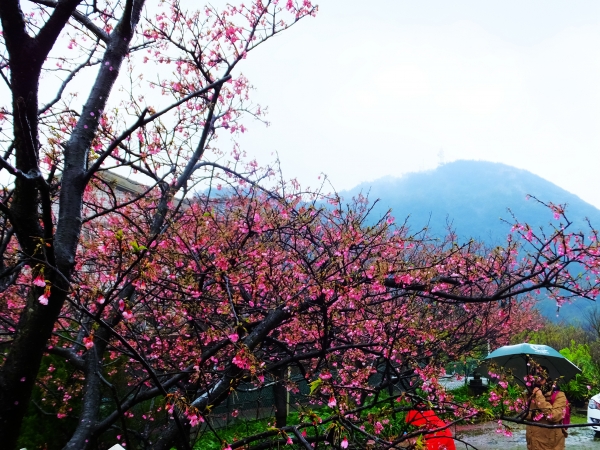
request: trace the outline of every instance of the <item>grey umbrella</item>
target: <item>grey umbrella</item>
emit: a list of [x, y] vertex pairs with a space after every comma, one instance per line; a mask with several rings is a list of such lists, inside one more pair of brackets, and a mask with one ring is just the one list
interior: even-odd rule
[[570, 380], [577, 374], [582, 372], [579, 368], [553, 348], [545, 345], [540, 345], [525, 343], [500, 347], [489, 354], [480, 365], [480, 371], [488, 372], [492, 365], [511, 371], [513, 375], [522, 382], [527, 375], [531, 373], [532, 361], [548, 369], [550, 378], [565, 382]]

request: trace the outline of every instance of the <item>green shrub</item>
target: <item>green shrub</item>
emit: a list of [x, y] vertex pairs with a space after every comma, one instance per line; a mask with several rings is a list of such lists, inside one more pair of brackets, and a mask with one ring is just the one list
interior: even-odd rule
[[584, 401], [589, 398], [591, 388], [595, 393], [600, 386], [600, 374], [597, 366], [593, 361], [588, 344], [578, 344], [572, 341], [569, 347], [561, 349], [560, 353], [580, 368], [583, 372], [567, 383], [561, 386], [561, 390], [566, 394], [568, 399], [573, 402]]

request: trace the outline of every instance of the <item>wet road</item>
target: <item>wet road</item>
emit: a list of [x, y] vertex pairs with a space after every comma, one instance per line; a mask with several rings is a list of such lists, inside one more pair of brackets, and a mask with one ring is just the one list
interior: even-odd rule
[[[468, 443], [479, 450], [526, 450], [525, 427], [519, 425], [513, 428], [513, 435], [509, 437], [497, 432], [497, 424], [493, 423], [487, 423], [474, 426], [466, 426], [453, 430], [455, 434], [456, 438]], [[587, 428], [572, 428], [566, 440], [566, 449], [573, 450], [600, 450], [600, 438], [595, 438], [595, 433], [591, 430]], [[456, 446], [457, 450], [467, 449], [467, 446], [463, 443], [456, 441]]]

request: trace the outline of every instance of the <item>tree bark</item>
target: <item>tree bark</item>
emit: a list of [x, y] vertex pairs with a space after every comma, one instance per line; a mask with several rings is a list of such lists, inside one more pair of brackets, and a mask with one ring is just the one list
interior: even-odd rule
[[276, 427], [281, 428], [287, 426], [287, 418], [289, 411], [289, 393], [284, 383], [287, 368], [282, 366], [274, 370], [274, 375], [276, 378], [276, 384], [273, 385], [274, 403], [275, 409]]
[[15, 447], [45, 349], [70, 288], [69, 278], [75, 262], [75, 256], [81, 232], [82, 199], [85, 186], [84, 180], [88, 151], [98, 126], [97, 115], [91, 116], [91, 112], [103, 109], [118, 75], [121, 64], [129, 50], [129, 45], [143, 5], [143, 0], [129, 0], [120, 23], [113, 32], [98, 76], [82, 112], [82, 116], [66, 146], [58, 222], [55, 237], [50, 223], [44, 230], [40, 225], [40, 199], [45, 206], [50, 204], [49, 193], [39, 187], [44, 183], [38, 168], [38, 89], [42, 65], [72, 13], [81, 0], [68, 0], [60, 2], [35, 39], [27, 34], [22, 12], [17, 0], [3, 0], [0, 4], [0, 17], [9, 57], [14, 125], [16, 167], [17, 172], [13, 202], [11, 206], [12, 222], [21, 250], [26, 256], [47, 262], [58, 270], [46, 269], [45, 276], [53, 283], [48, 305], [41, 305], [37, 299], [42, 293], [41, 288], [32, 287], [27, 297], [27, 305], [21, 315], [15, 336], [0, 372], [0, 432], [4, 448], [10, 449]]
[[[105, 329], [100, 328], [96, 333], [94, 340], [94, 346], [85, 353], [84, 360], [84, 367], [85, 381], [82, 398], [82, 405], [79, 417], [78, 425], [70, 440], [64, 448], [64, 450], [84, 450], [89, 448], [93, 445], [94, 437], [94, 433], [98, 418], [102, 396], [102, 363], [103, 355], [108, 344], [109, 332]], [[113, 326], [120, 321], [120, 317], [116, 317], [111, 324]]]
[[[41, 192], [39, 188], [38, 149], [38, 91], [41, 68], [47, 54], [40, 47], [38, 41], [27, 34], [22, 13], [16, 0], [0, 2], [0, 13], [5, 41], [9, 56], [11, 89], [12, 93], [13, 125], [16, 167], [18, 174], [15, 181], [14, 197], [11, 206], [11, 222], [21, 249], [25, 256], [53, 261], [53, 249], [43, 246], [43, 240], [51, 230], [43, 230], [40, 224], [39, 207], [41, 195], [46, 196], [45, 203], [49, 203], [48, 192]], [[8, 351], [0, 373], [0, 432], [5, 448], [13, 448], [16, 444], [22, 420], [26, 412], [46, 343], [52, 331], [55, 318], [59, 315], [61, 302], [55, 298], [47, 307], [41, 306], [37, 300], [42, 291], [32, 287], [27, 297], [26, 306], [21, 314], [15, 337]], [[54, 27], [61, 29], [66, 21], [61, 24], [55, 18]]]

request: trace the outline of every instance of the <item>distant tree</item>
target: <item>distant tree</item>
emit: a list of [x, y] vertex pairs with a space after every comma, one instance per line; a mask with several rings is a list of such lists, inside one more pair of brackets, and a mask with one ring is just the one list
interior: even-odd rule
[[[569, 347], [573, 341], [577, 344], [588, 345], [593, 339], [588, 332], [580, 326], [571, 324], [559, 323], [552, 322], [546, 319], [541, 327], [537, 331], [527, 333], [528, 337], [527, 341], [533, 343], [547, 345], [559, 350]], [[524, 340], [518, 338], [519, 343]]]
[[[346, 205], [336, 196], [302, 191], [297, 184], [278, 181], [270, 166], [262, 170], [235, 145], [231, 154], [217, 147], [217, 137], [244, 132], [243, 115], [262, 117], [262, 110], [249, 102], [249, 82], [235, 70], [253, 48], [316, 10], [309, 1], [258, 1], [236, 7], [186, 12], [178, 1], [154, 3], [145, 13], [143, 0], [104, 2], [32, 0], [25, 11], [18, 0], [0, 1], [2, 59], [0, 69], [10, 104], [2, 106], [2, 197], [0, 201], [0, 435], [6, 448], [16, 448], [27, 411], [65, 421], [65, 449], [101, 448], [118, 436], [131, 448], [191, 448], [197, 431], [208, 426], [214, 409], [246, 382], [259, 388], [274, 382], [296, 391], [295, 381], [275, 375], [290, 367], [302, 375], [313, 391], [308, 400], [320, 410], [307, 409], [298, 423], [261, 430], [226, 442], [218, 430], [211, 430], [224, 448], [267, 448], [291, 442], [305, 448], [327, 441], [327, 445], [388, 448], [413, 437], [387, 425], [384, 418], [426, 401], [457, 421], [479, 413], [469, 405], [455, 405], [438, 381], [447, 363], [478, 354], [484, 346], [505, 344], [519, 329], [538, 327], [531, 296], [541, 289], [560, 303], [575, 295], [592, 299], [598, 295], [598, 237], [571, 233], [562, 209], [550, 205], [561, 222], [550, 235], [537, 235], [525, 224], [516, 224], [507, 245], [489, 250], [477, 241], [458, 246], [451, 237], [438, 241], [396, 225], [389, 214], [368, 227], [369, 204], [361, 198]], [[128, 174], [134, 171], [143, 183], [117, 182], [115, 173]], [[83, 98], [73, 83], [80, 78], [91, 93]], [[192, 192], [203, 180], [210, 190], [194, 198]]]
[[583, 329], [588, 332], [592, 341], [600, 341], [600, 310], [598, 307], [586, 309], [582, 319], [582, 323]]

